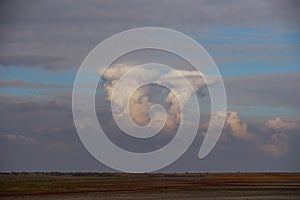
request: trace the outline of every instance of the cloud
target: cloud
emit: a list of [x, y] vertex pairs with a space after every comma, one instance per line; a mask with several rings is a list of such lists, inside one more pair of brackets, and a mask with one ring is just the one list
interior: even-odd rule
[[278, 132], [287, 132], [291, 131], [300, 130], [300, 126], [299, 123], [295, 122], [291, 122], [285, 121], [280, 117], [275, 117], [277, 118], [271, 119], [269, 120], [265, 123], [263, 128], [268, 130], [272, 130]]
[[248, 125], [239, 119], [238, 112], [234, 111], [228, 111], [226, 121], [228, 126], [225, 129], [229, 128], [232, 134], [236, 137], [247, 141], [251, 141], [253, 146], [265, 154], [272, 157], [280, 157], [287, 154], [289, 150], [290, 146], [289, 142], [291, 137], [287, 134], [279, 131], [289, 131], [298, 129], [298, 124], [294, 122], [285, 122], [279, 117], [272, 119], [268, 120], [265, 124], [259, 125], [255, 125], [262, 127], [259, 129], [258, 127], [257, 132], [261, 129], [265, 129], [265, 131], [271, 132], [269, 137], [265, 141], [264, 135], [249, 133], [248, 130]]
[[[256, 0], [239, 4], [238, 0], [221, 2], [217, 1], [186, 1], [182, 0], [176, 1], [169, 0], [163, 1], [153, 1], [141, 2], [137, 0], [130, 0], [121, 3], [117, 1], [97, 1], [91, 0], [86, 2], [74, 1], [71, 4], [68, 0], [60, 1], [55, 0], [44, 4], [37, 2], [34, 6], [21, 1], [6, 1], [1, 7], [1, 18], [0, 23], [7, 24], [11, 21], [15, 21], [17, 24], [22, 23], [45, 23], [49, 24], [58, 23], [63, 25], [67, 24], [96, 23], [102, 24], [106, 22], [110, 24], [114, 24], [120, 21], [127, 25], [146, 23], [146, 24], [153, 23], [157, 24], [160, 23], [165, 25], [170, 24], [185, 24], [189, 23], [194, 25], [203, 26], [208, 24], [229, 25], [242, 25], [246, 26], [270, 25], [292, 25], [297, 24], [297, 18], [299, 14], [297, 11], [299, 4], [294, 1], [283, 1], [276, 0], [271, 3], [266, 0], [261, 1]], [[18, 11], [18, 15], [10, 12], [14, 8]], [[57, 11], [55, 15], [51, 15], [52, 11]], [[281, 15], [276, 14], [281, 11]]]
[[249, 133], [248, 131], [248, 127], [246, 123], [242, 122], [241, 121], [239, 117], [237, 112], [233, 111], [227, 111], [226, 123], [227, 123], [230, 128], [232, 135], [240, 139], [247, 140], [253, 140], [257, 139], [257, 136], [252, 133]]
[[[74, 171], [78, 170], [97, 171], [107, 171], [111, 170], [102, 165], [91, 156], [90, 156], [81, 143], [72, 122], [71, 104], [67, 108], [62, 102], [70, 104], [71, 98], [64, 95], [55, 97], [60, 101], [49, 103], [47, 102], [54, 99], [37, 97], [23, 97], [7, 95], [0, 95], [0, 111], [1, 131], [0, 135], [14, 135], [9, 138], [23, 138], [16, 135], [20, 135], [26, 137], [30, 137], [38, 141], [39, 145], [22, 145], [7, 138], [7, 136], [0, 137], [0, 155], [1, 161], [0, 170], [4, 171], [21, 170], [57, 170]], [[192, 166], [195, 171], [206, 171], [221, 170], [219, 171], [256, 170], [262, 169], [269, 170], [297, 170], [299, 166], [297, 161], [286, 162], [286, 160], [295, 160], [298, 155], [297, 147], [298, 149], [299, 134], [290, 134], [286, 133], [288, 139], [281, 133], [275, 133], [278, 136], [272, 136], [274, 133], [270, 132], [270, 137], [265, 141], [262, 139], [268, 134], [260, 134], [259, 130], [262, 125], [259, 120], [253, 124], [248, 116], [243, 116], [240, 123], [247, 123], [247, 132], [251, 131], [261, 138], [247, 142], [236, 140], [231, 137], [227, 137], [223, 142], [218, 142], [212, 156], [208, 159], [201, 160], [195, 159], [202, 141], [201, 138], [195, 139], [196, 144], [183, 156], [184, 162], [181, 160], [177, 161], [186, 165], [175, 163], [169, 171], [188, 171]], [[101, 101], [97, 100], [96, 107], [100, 107], [102, 112], [99, 114], [99, 123], [105, 127], [105, 132], [109, 135], [115, 137], [113, 141], [121, 147], [126, 147], [130, 146], [132, 151], [142, 151], [146, 152], [166, 145], [171, 140], [166, 140], [162, 141], [161, 138], [147, 142], [142, 143], [141, 141], [133, 142], [131, 138], [127, 139], [118, 135], [116, 125], [112, 123], [113, 119], [108, 117], [109, 106], [105, 107], [106, 110], [102, 111], [102, 106], [109, 103], [102, 93]], [[170, 91], [155, 87], [161, 93], [166, 92], [165, 98]], [[247, 161], [240, 162], [244, 157], [250, 157]], [[153, 90], [145, 89], [143, 92], [149, 91], [150, 93], [154, 94]], [[231, 131], [227, 124], [225, 131]], [[208, 120], [209, 116], [203, 118], [201, 115], [202, 120]], [[85, 161], [83, 162], [78, 162], [78, 158]], [[278, 155], [277, 159], [273, 159], [274, 155]], [[202, 131], [206, 131], [207, 127], [205, 126]], [[156, 97], [148, 94], [146, 96]], [[254, 157], [253, 153], [258, 153]], [[228, 161], [224, 165], [224, 160]], [[152, 102], [151, 97], [148, 101]], [[56, 146], [57, 142], [60, 147]], [[192, 154], [189, 158], [189, 153]]]
[[[132, 66], [121, 64], [115, 66], [108, 69], [102, 74], [102, 78], [104, 81], [103, 86], [107, 96], [106, 96], [109, 101], [114, 101], [112, 102], [119, 107], [117, 115], [121, 118], [128, 110], [128, 106], [130, 109], [130, 115], [137, 124], [144, 126], [148, 124], [150, 119], [149, 120], [148, 112], [152, 104], [146, 94], [148, 93], [149, 87], [140, 88], [133, 93], [128, 103], [125, 99], [127, 95], [134, 87], [137, 83], [136, 77], [130, 80], [126, 85], [122, 85], [122, 89], [119, 94], [118, 94], [112, 98], [113, 93], [116, 85], [120, 77], [133, 68]], [[138, 79], [143, 79], [148, 80], [160, 73], [156, 70], [149, 70], [145, 71], [141, 69], [135, 73], [139, 74]]]
[[272, 135], [268, 141], [267, 144], [260, 145], [259, 148], [265, 153], [274, 157], [279, 157], [284, 155], [288, 152], [289, 148], [289, 146], [288, 142], [289, 138], [287, 134], [283, 133], [276, 133]]
[[26, 136], [34, 138], [40, 141], [55, 141], [59, 140], [68, 143], [70, 134], [74, 134], [75, 129], [74, 128], [71, 109], [71, 105], [66, 105], [52, 98], [46, 97], [48, 98], [30, 97], [25, 98], [22, 96], [0, 95], [0, 110], [1, 114], [0, 117], [2, 134], [5, 134], [7, 132], [18, 133], [21, 135], [25, 135], [22, 133], [26, 132]]
[[262, 126], [261, 130], [262, 130], [266, 132], [272, 133], [268, 140], [265, 144], [260, 145], [259, 148], [260, 149], [266, 154], [275, 157], [279, 157], [285, 155], [286, 155], [290, 148], [290, 143], [288, 142], [292, 139], [290, 139], [293, 134], [289, 134], [300, 130], [300, 127], [298, 119], [294, 119], [293, 121], [286, 121], [284, 120], [280, 117], [276, 117], [273, 119], [267, 120]]
[[[161, 103], [168, 107], [166, 123], [165, 126], [170, 129], [174, 129], [179, 124], [181, 117], [181, 108], [178, 99], [181, 99], [182, 105], [184, 107], [194, 93], [190, 90], [187, 90], [179, 76], [178, 73], [183, 75], [189, 82], [195, 93], [199, 93], [206, 85], [201, 73], [196, 71], [180, 70], [176, 73], [172, 71], [162, 74], [158, 69], [147, 69], [141, 68], [134, 72], [135, 73], [132, 78], [123, 85], [120, 92], [125, 94], [119, 94], [114, 98], [112, 100], [112, 94], [120, 77], [133, 68], [133, 66], [122, 64], [117, 65], [109, 68], [102, 74], [103, 86], [109, 101], [113, 101], [120, 109], [119, 110], [118, 116], [121, 117], [128, 111], [127, 107], [129, 106], [129, 113], [133, 120], [139, 125], [145, 126], [150, 123], [149, 110], [154, 104], [150, 99], [154, 91], [159, 92], [154, 95], [156, 96], [160, 96], [162, 102]], [[125, 97], [131, 91], [140, 80], [154, 80], [159, 80], [158, 84], [164, 84], [170, 86], [171, 89], [178, 91], [176, 95], [172, 91], [165, 88], [168, 92], [167, 93], [163, 90], [157, 90], [158, 85], [154, 84], [147, 86], [141, 87], [134, 92], [130, 98], [128, 106]], [[155, 121], [163, 121], [164, 114], [160, 112], [154, 114], [152, 120]], [[209, 83], [213, 83], [213, 80], [209, 79]]]
[[48, 84], [38, 83], [34, 83], [19, 79], [11, 79], [9, 80], [0, 80], [0, 88], [17, 88], [15, 87], [22, 88], [67, 88], [67, 86], [56, 84]]
[[0, 60], [1, 60], [0, 64], [8, 67], [13, 65], [19, 67], [43, 68], [44, 68], [52, 70], [60, 68], [68, 68], [68, 59], [58, 55], [47, 55], [50, 53], [42, 53], [43, 49], [42, 51], [34, 53], [31, 53], [35, 55], [27, 55], [24, 52], [19, 54], [11, 52], [8, 52], [5, 54], [0, 55]]
[[[226, 27], [249, 28], [252, 35], [252, 29], [259, 28], [267, 29], [271, 28], [271, 33], [266, 36], [264, 40], [274, 33], [274, 27], [285, 30], [289, 27], [299, 28], [299, 4], [293, 1], [252, 1], [241, 4], [237, 1], [228, 1], [224, 2], [214, 1], [174, 1], [170, 0], [162, 1], [151, 1], [143, 2], [131, 0], [125, 2], [109, 1], [74, 1], [70, 2], [66, 0], [59, 1], [55, 0], [46, 3], [36, 2], [30, 5], [24, 1], [3, 1], [0, 8], [0, 21], [1, 49], [0, 64], [30, 67], [41, 67], [54, 70], [78, 67], [90, 50], [101, 41], [113, 34], [132, 28], [150, 26], [166, 27], [189, 33], [195, 33], [199, 36], [209, 38], [214, 43], [223, 39], [216, 27]], [[255, 41], [260, 35], [254, 34]], [[235, 37], [238, 32], [234, 31]], [[245, 42], [244, 36], [241, 41]], [[225, 49], [222, 54], [229, 50]]]
[[10, 142], [17, 143], [15, 144], [30, 145], [37, 144], [38, 142], [34, 138], [26, 136], [13, 134], [8, 134], [4, 135], [1, 135], [0, 138]]
[[[236, 61], [237, 57], [244, 61], [270, 60], [269, 55], [274, 61], [282, 60], [289, 61], [298, 56], [298, 48], [295, 49], [294, 36], [299, 33], [299, 3], [295, 1], [246, 1], [242, 3], [235, 1], [150, 1], [144, 2], [131, 0], [127, 1], [77, 1], [55, 1], [29, 3], [25, 1], [5, 1], [0, 4], [0, 34], [1, 54], [0, 59], [5, 68], [15, 65], [26, 68], [43, 68], [55, 70], [77, 67], [94, 46], [113, 34], [132, 28], [146, 26], [159, 26], [176, 29], [190, 35], [207, 46], [211, 43], [219, 48], [215, 56], [211, 54], [214, 58], [227, 53], [234, 57], [223, 56], [230, 61]], [[30, 97], [24, 96], [16, 102], [16, 97], [4, 98], [4, 94], [0, 96], [1, 126], [1, 133], [21, 133], [25, 131], [33, 135], [23, 137], [31, 137], [44, 142], [46, 147], [51, 141], [60, 141], [64, 147], [68, 143], [77, 142], [72, 151], [59, 151], [58, 147], [42, 153], [37, 150], [27, 151], [23, 149], [14, 154], [6, 153], [10, 150], [14, 151], [18, 145], [0, 146], [2, 154], [0, 169], [4, 169], [4, 165], [14, 159], [15, 163], [8, 165], [8, 170], [17, 169], [35, 169], [40, 166], [47, 170], [84, 169], [85, 162], [78, 162], [78, 158], [87, 158], [93, 161], [90, 170], [100, 170], [97, 162], [90, 158], [80, 143], [72, 123], [71, 96], [50, 96], [55, 94], [49, 94], [48, 99], [39, 100]], [[299, 73], [289, 74], [280, 73], [271, 75], [235, 77], [225, 78], [228, 99], [231, 105], [246, 106], [269, 106], [299, 109]], [[143, 87], [136, 92], [130, 101], [131, 112], [138, 124], [145, 125], [149, 119], [147, 111], [153, 102], [154, 87]], [[291, 122], [283, 120], [280, 126], [269, 125], [268, 131], [272, 135], [265, 144], [261, 143], [265, 152], [279, 152], [273, 149], [286, 148], [285, 144], [280, 144], [281, 140], [289, 142], [297, 148], [297, 134], [289, 135], [290, 139], [286, 140], [282, 134], [277, 132], [293, 131], [290, 125], [282, 124]], [[213, 164], [208, 165], [207, 170], [214, 170], [216, 165], [224, 170], [236, 169], [238, 165], [243, 169], [254, 169], [262, 166], [255, 160], [249, 160], [254, 163], [251, 167], [242, 164], [233, 155], [217, 151], [221, 159]], [[170, 112], [166, 123], [171, 127], [175, 127], [179, 108], [175, 97], [167, 90], [159, 89], [158, 93], [165, 98], [160, 100]], [[248, 121], [242, 122], [237, 115], [230, 122], [235, 128], [230, 130], [241, 138], [249, 138], [252, 132], [261, 137], [254, 127], [261, 127], [260, 123], [253, 125]], [[34, 85], [17, 80], [12, 80], [1, 83], [10, 87], [52, 87], [52, 85]], [[299, 169], [299, 164], [293, 161], [294, 167], [289, 168], [287, 162], [267, 163], [264, 158], [262, 163], [266, 163], [266, 169], [275, 170], [281, 165], [285, 169]], [[246, 156], [240, 152], [240, 147], [235, 140], [225, 140], [234, 153], [242, 158]], [[12, 134], [6, 134], [11, 136], [0, 137], [3, 140], [23, 140], [22, 135]], [[190, 162], [186, 162], [186, 166], [202, 166], [196, 170], [203, 170], [203, 160], [198, 164], [193, 157]], [[232, 164], [232, 168], [224, 168], [224, 156]], [[113, 81], [106, 80], [107, 88], [111, 90], [114, 85]], [[248, 112], [258, 120], [264, 110], [259, 113]], [[292, 152], [288, 155], [291, 161], [298, 155], [296, 151]], [[164, 117], [161, 113], [157, 112], [153, 118], [160, 119]], [[109, 123], [105, 123], [111, 133], [115, 131]], [[26, 156], [40, 154], [29, 161]], [[268, 113], [268, 119], [279, 115], [272, 113]], [[201, 87], [194, 79], [191, 83], [196, 84], [194, 88]], [[111, 121], [105, 113], [102, 118], [107, 121]], [[246, 30], [246, 34], [239, 35], [240, 30]], [[83, 153], [77, 154], [81, 147]], [[229, 28], [228, 32], [220, 27]], [[218, 44], [225, 42], [228, 46]], [[264, 34], [258, 30], [263, 28]], [[68, 105], [62, 105], [58, 100]], [[189, 79], [193, 80], [192, 73]], [[187, 99], [190, 94], [185, 94]], [[102, 106], [101, 101], [97, 106]], [[115, 74], [111, 78], [119, 76]], [[280, 39], [275, 41], [271, 38]]]
[[[299, 91], [300, 73], [273, 73], [275, 74], [270, 74], [250, 76], [223, 77], [227, 95], [228, 101], [230, 104], [238, 106], [255, 106], [278, 107], [291, 108], [294, 110], [299, 110], [300, 95]], [[273, 116], [274, 116], [274, 113], [269, 113]]]

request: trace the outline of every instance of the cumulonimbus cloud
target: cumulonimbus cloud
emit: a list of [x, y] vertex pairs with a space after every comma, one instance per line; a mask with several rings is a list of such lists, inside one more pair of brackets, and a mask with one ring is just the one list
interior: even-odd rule
[[[140, 70], [138, 78], [142, 79], [143, 78], [155, 77], [159, 76], [162, 83], [169, 85], [180, 92], [175, 95], [170, 89], [164, 97], [162, 94], [162, 100], [164, 104], [168, 105], [167, 118], [164, 126], [170, 129], [175, 129], [180, 121], [181, 115], [181, 109], [180, 104], [177, 98], [180, 98], [183, 106], [187, 103], [193, 94], [183, 86], [182, 81], [178, 75], [178, 72], [186, 78], [189, 82], [195, 93], [198, 93], [205, 88], [206, 84], [202, 74], [197, 71], [177, 70], [177, 73], [171, 71], [167, 73], [163, 73], [156, 69], [138, 69]], [[133, 93], [129, 101], [130, 113], [129, 113], [133, 120], [139, 125], [144, 126], [148, 124], [150, 120], [149, 115], [149, 110], [153, 104], [150, 100], [151, 95], [161, 95], [151, 93], [152, 87], [141, 87]], [[106, 93], [107, 100], [112, 101], [121, 108], [122, 112], [126, 112], [127, 110], [124, 104], [124, 99], [121, 99], [123, 95], [118, 95], [118, 97], [112, 99], [112, 94], [117, 83], [121, 76], [133, 68], [133, 66], [122, 64], [118, 64], [107, 69], [103, 73], [101, 77], [103, 81], [103, 87]], [[152, 122], [160, 121], [163, 116], [163, 113], [157, 112], [152, 117]], [[122, 91], [126, 93], [133, 88], [135, 79], [132, 85], [128, 84], [123, 86]], [[208, 84], [213, 83], [213, 79], [209, 79]], [[153, 88], [158, 86], [152, 85]], [[121, 112], [119, 116], [123, 116]]]

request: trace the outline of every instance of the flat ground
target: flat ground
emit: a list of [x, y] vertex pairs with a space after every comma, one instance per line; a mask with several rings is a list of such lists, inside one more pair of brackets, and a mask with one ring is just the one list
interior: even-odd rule
[[217, 173], [195, 174], [131, 174], [89, 173], [67, 173], [63, 174], [59, 173], [17, 173], [13, 174], [0, 174], [0, 199], [10, 200], [11, 199], [35, 200], [37, 199], [58, 200], [62, 199], [67, 200], [78, 200], [82, 199], [86, 200], [101, 199], [300, 199], [300, 173]]

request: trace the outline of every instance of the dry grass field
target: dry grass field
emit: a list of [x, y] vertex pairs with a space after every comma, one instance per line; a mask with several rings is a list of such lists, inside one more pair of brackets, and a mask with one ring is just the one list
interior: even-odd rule
[[216, 173], [194, 174], [190, 173], [186, 174], [134, 174], [112, 173], [18, 173], [8, 174], [2, 173], [0, 176], [0, 199], [15, 199], [32, 200], [39, 199], [56, 200], [63, 199], [67, 200], [76, 199], [74, 200], [85, 199], [89, 200], [96, 199], [300, 199], [300, 173]]

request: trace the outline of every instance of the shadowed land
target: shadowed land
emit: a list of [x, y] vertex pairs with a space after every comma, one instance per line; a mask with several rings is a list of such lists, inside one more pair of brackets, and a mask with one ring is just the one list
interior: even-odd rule
[[61, 173], [54, 172], [50, 173], [0, 173], [0, 199], [125, 199], [132, 198], [155, 199], [171, 199], [175, 198], [180, 199], [258, 199], [300, 199], [300, 173], [203, 173], [167, 174], [163, 173], [145, 174], [105, 173]]

